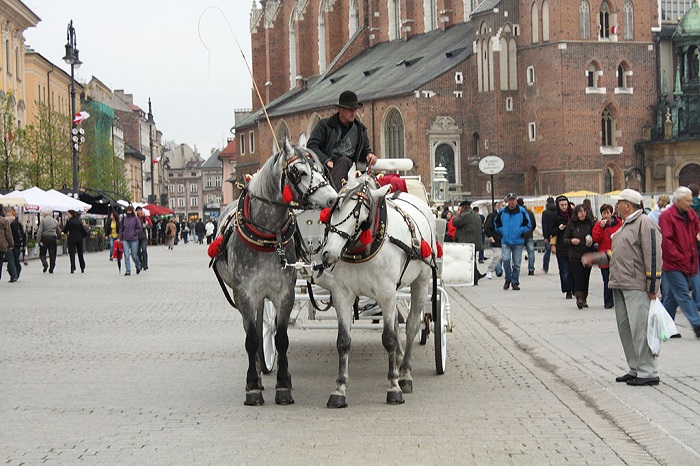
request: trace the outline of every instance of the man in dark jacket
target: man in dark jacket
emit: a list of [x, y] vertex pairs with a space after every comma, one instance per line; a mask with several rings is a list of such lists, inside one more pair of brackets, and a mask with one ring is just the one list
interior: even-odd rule
[[328, 175], [332, 186], [338, 191], [342, 188], [343, 183], [353, 163], [364, 162], [371, 166], [375, 164], [377, 159], [370, 146], [367, 129], [356, 117], [357, 110], [363, 107], [362, 103], [358, 101], [357, 95], [351, 91], [345, 91], [340, 95], [337, 107], [339, 111], [329, 118], [321, 120], [313, 130], [306, 146], [317, 155], [324, 166], [329, 170]]
[[195, 224], [194, 230], [197, 237], [197, 240], [198, 244], [203, 244], [204, 233], [205, 231], [205, 226], [201, 218], [199, 218]]
[[6, 259], [8, 262], [8, 271], [10, 274], [10, 282], [13, 283], [17, 281], [17, 277], [12, 252], [14, 246], [14, 242], [9, 221], [5, 217], [3, 205], [0, 205], [0, 278], [2, 274], [3, 263]]
[[544, 240], [544, 251], [542, 269], [544, 273], [548, 273], [551, 255], [550, 234], [552, 227], [557, 215], [557, 207], [552, 197], [551, 196], [546, 199], [546, 207], [542, 215], [542, 229]]
[[14, 218], [11, 224], [11, 230], [13, 237], [14, 245], [13, 250], [13, 255], [17, 279], [20, 276], [22, 268], [21, 260], [20, 259], [22, 252], [26, 246], [26, 237], [24, 228], [19, 220], [16, 210], [12, 207], [11, 214]]
[[[462, 243], [471, 243], [475, 245], [475, 252], [483, 251], [483, 244], [481, 239], [482, 229], [480, 216], [470, 208], [471, 201], [462, 201], [459, 205], [459, 211], [457, 215], [452, 221], [453, 225], [456, 229], [455, 237], [454, 241]], [[483, 277], [478, 270], [476, 260], [474, 260], [473, 272], [474, 276], [474, 286], [478, 285], [479, 279]]]

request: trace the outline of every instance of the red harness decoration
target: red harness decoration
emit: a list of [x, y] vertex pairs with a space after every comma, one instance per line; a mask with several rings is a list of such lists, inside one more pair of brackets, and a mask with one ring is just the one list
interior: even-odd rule
[[239, 202], [235, 220], [236, 231], [245, 244], [255, 250], [262, 252], [272, 252], [276, 251], [278, 246], [283, 247], [287, 245], [293, 239], [294, 231], [296, 227], [295, 215], [290, 210], [287, 220], [280, 230], [281, 241], [279, 243], [275, 232], [262, 232], [253, 224], [250, 215], [250, 197], [247, 191], [244, 191], [239, 198]]

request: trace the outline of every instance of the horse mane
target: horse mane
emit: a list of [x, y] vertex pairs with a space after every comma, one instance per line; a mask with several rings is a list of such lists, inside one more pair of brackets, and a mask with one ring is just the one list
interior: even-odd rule
[[248, 188], [250, 193], [259, 198], [270, 200], [279, 200], [281, 197], [281, 188], [282, 166], [281, 162], [284, 158], [285, 152], [282, 150], [268, 159], [253, 177], [250, 181]]

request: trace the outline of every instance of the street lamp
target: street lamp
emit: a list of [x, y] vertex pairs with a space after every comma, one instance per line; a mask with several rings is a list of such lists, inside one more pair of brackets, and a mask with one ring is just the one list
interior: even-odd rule
[[433, 183], [433, 194], [432, 198], [434, 202], [444, 202], [447, 200], [448, 182], [449, 182], [447, 178], [448, 172], [447, 168], [443, 167], [441, 163], [433, 169], [434, 174]]
[[72, 149], [73, 177], [73, 188], [74, 196], [77, 200], [79, 196], [78, 165], [78, 154], [79, 140], [77, 125], [75, 120], [76, 108], [76, 98], [74, 70], [79, 68], [82, 63], [79, 58], [79, 52], [76, 46], [76, 35], [72, 20], [71, 20], [67, 27], [67, 35], [66, 54], [62, 59], [70, 66], [71, 72], [71, 86], [70, 90], [71, 98], [71, 130], [70, 141]]
[[151, 193], [148, 198], [149, 203], [156, 204], [156, 199], [154, 185], [154, 180], [155, 176], [154, 169], [153, 146], [153, 127], [155, 123], [153, 117], [150, 96], [148, 102], [149, 109], [148, 113], [147, 122], [149, 126], [149, 137], [150, 159], [151, 188]]

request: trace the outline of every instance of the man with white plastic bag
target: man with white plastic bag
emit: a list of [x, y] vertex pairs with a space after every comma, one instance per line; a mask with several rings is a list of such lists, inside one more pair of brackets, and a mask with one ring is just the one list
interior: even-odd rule
[[656, 357], [650, 347], [647, 336], [650, 306], [656, 299], [659, 288], [662, 268], [661, 245], [661, 236], [658, 226], [644, 213], [641, 194], [631, 189], [625, 189], [616, 196], [610, 196], [617, 201], [615, 210], [623, 220], [623, 225], [612, 237], [611, 251], [585, 254], [581, 259], [584, 265], [590, 266], [595, 263], [609, 264], [610, 270], [609, 288], [613, 290], [618, 331], [629, 369], [627, 373], [616, 378], [616, 382], [624, 382], [632, 386], [659, 385], [659, 380]]

